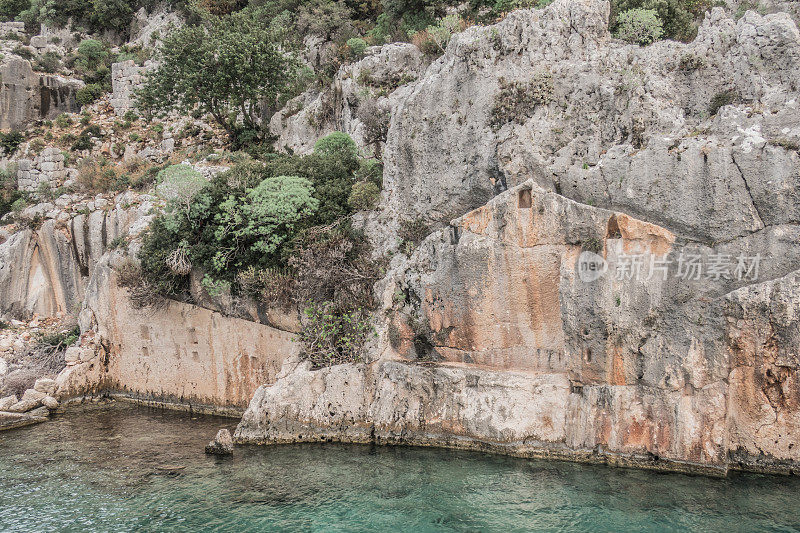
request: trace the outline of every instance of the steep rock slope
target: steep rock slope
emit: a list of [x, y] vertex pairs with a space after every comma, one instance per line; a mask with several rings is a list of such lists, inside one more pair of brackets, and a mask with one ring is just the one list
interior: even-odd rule
[[[707, 17], [694, 43], [661, 42], [643, 49], [610, 39], [607, 28], [608, 3], [600, 0], [560, 0], [544, 10], [517, 10], [496, 26], [471, 28], [452, 39], [446, 52], [394, 103], [384, 155], [385, 185], [382, 207], [366, 224], [379, 250], [393, 250], [399, 221], [421, 219], [437, 228], [408, 258], [396, 254], [380, 287], [382, 299], [371, 363], [316, 370], [288, 361], [275, 384], [258, 389], [235, 435], [241, 443], [329, 439], [415, 443], [500, 449], [525, 455], [553, 455], [664, 468], [726, 470], [731, 467], [792, 472], [800, 460], [799, 315], [800, 228], [798, 224], [800, 32], [785, 14], [762, 16], [750, 11], [737, 23], [717, 8]], [[587, 260], [607, 270], [587, 277]], [[687, 270], [692, 260], [701, 270]]]

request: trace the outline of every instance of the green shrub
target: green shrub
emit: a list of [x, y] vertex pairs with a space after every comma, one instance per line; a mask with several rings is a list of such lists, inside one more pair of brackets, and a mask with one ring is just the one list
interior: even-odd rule
[[508, 123], [521, 123], [532, 117], [536, 106], [548, 103], [552, 100], [554, 89], [552, 77], [549, 73], [540, 73], [535, 75], [530, 82], [509, 82], [504, 78], [500, 78], [500, 90], [495, 98], [493, 107], [491, 111], [491, 124], [494, 129], [498, 129]]
[[438, 55], [443, 54], [450, 39], [454, 34], [464, 30], [466, 25], [465, 21], [458, 15], [448, 15], [440, 20], [435, 24], [427, 26], [423, 31], [413, 31], [409, 34], [414, 44], [424, 53], [428, 55]]
[[636, 8], [620, 13], [617, 19], [617, 26], [616, 37], [629, 42], [645, 46], [659, 40], [664, 34], [662, 21], [655, 10], [649, 9], [640, 9]]
[[663, 38], [675, 39], [687, 42], [695, 38], [699, 23], [703, 18], [706, 11], [720, 3], [713, 0], [612, 0], [610, 18], [612, 32], [616, 34], [619, 30], [620, 22], [619, 17], [621, 13], [635, 9], [654, 10], [663, 26]]
[[361, 181], [368, 181], [373, 183], [380, 189], [382, 189], [383, 183], [383, 165], [378, 159], [363, 159], [360, 163], [355, 175], [356, 180]]
[[[297, 303], [308, 301], [308, 290], [322, 291], [313, 301], [331, 300], [363, 306], [365, 290], [360, 281], [367, 280], [370, 293], [373, 277], [358, 273], [369, 269], [363, 265], [346, 270], [361, 254], [363, 238], [337, 235], [321, 242], [312, 228], [340, 226], [353, 209], [348, 203], [358, 163], [352, 161], [352, 150], [332, 150], [333, 155], [324, 156], [317, 154], [305, 156], [275, 154], [264, 162], [243, 161], [228, 171], [217, 175], [179, 210], [172, 202], [167, 213], [156, 218], [145, 237], [141, 255], [143, 276], [160, 295], [176, 297], [188, 288], [185, 274], [169, 268], [166, 262], [179, 249], [187, 262], [217, 281], [229, 281], [234, 295], [244, 291], [274, 293], [272, 289], [254, 289], [253, 285], [263, 278], [254, 272], [285, 272], [295, 258], [291, 268], [297, 278], [305, 280], [311, 271], [317, 273], [313, 282], [303, 283]], [[332, 275], [343, 270], [347, 272], [329, 284], [319, 282], [319, 275]], [[279, 299], [286, 300], [291, 289], [287, 284]], [[334, 265], [343, 265], [338, 271]]]
[[299, 335], [301, 346], [301, 357], [311, 362], [314, 369], [338, 364], [359, 362], [363, 361], [364, 347], [373, 330], [367, 315], [361, 308], [341, 313], [331, 311], [332, 303], [326, 302], [318, 304], [311, 303], [305, 310], [302, 329]]
[[493, 8], [496, 14], [506, 13], [521, 8], [533, 8], [542, 9], [553, 3], [554, 0], [497, 0]]
[[2, 148], [4, 154], [9, 156], [13, 154], [24, 140], [24, 136], [21, 132], [13, 130], [7, 133], [0, 132], [0, 148]]
[[346, 44], [350, 52], [351, 57], [356, 58], [360, 58], [364, 53], [367, 47], [367, 43], [364, 39], [355, 37], [347, 40]]
[[315, 143], [314, 150], [315, 154], [325, 157], [336, 157], [345, 160], [349, 160], [353, 161], [357, 159], [358, 155], [358, 148], [356, 144], [348, 134], [336, 131], [320, 139]]
[[55, 124], [60, 128], [66, 128], [73, 124], [72, 120], [69, 115], [65, 113], [61, 113], [61, 114], [57, 116], [55, 120]]
[[423, 241], [430, 231], [428, 226], [422, 218], [401, 221], [398, 235], [401, 240], [400, 247], [408, 256]]
[[380, 197], [380, 190], [376, 184], [372, 182], [358, 182], [353, 185], [351, 194], [348, 199], [349, 205], [355, 210], [369, 210], [375, 207]]
[[719, 93], [714, 96], [709, 104], [708, 112], [711, 116], [716, 115], [722, 107], [733, 104], [740, 100], [738, 93], [733, 88]]
[[108, 57], [108, 52], [105, 46], [102, 42], [95, 39], [85, 39], [79, 43], [77, 50], [80, 62], [82, 61], [86, 68], [92, 69]]
[[49, 51], [38, 57], [35, 62], [34, 65], [35, 70], [47, 73], [55, 73], [61, 68], [61, 57], [56, 53], [52, 51]]
[[[230, 196], [223, 204], [218, 219], [223, 227], [216, 234], [219, 241], [229, 236], [251, 242], [250, 246], [253, 253], [274, 254], [278, 248], [293, 232], [295, 225], [312, 214], [319, 207], [319, 201], [313, 197], [313, 186], [309, 180], [295, 176], [280, 176], [265, 179], [254, 188], [247, 191], [244, 202], [238, 203]], [[215, 257], [215, 265], [220, 271], [228, 267], [224, 251]]]
[[12, 211], [15, 203], [23, 197], [17, 187], [16, 176], [17, 168], [15, 164], [11, 164], [3, 170], [0, 170], [0, 218]]
[[94, 102], [102, 96], [105, 92], [103, 88], [98, 84], [90, 83], [78, 90], [76, 94], [76, 102], [82, 106], [88, 105]]
[[208, 181], [197, 171], [189, 165], [185, 164], [175, 164], [167, 167], [158, 172], [156, 179], [157, 184], [156, 191], [159, 196], [164, 199], [187, 211], [189, 208], [193, 199], [202, 189], [208, 185]]
[[11, 205], [11, 211], [18, 214], [22, 212], [23, 209], [27, 206], [27, 202], [25, 198], [21, 197], [14, 201]]
[[12, 51], [12, 53], [30, 61], [32, 60], [34, 55], [30, 48], [24, 46], [18, 45]]

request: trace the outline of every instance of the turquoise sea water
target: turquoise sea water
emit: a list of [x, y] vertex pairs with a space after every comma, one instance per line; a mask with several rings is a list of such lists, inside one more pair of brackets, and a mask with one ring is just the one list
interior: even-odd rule
[[518, 459], [479, 453], [415, 448], [317, 444], [264, 447], [238, 447], [233, 458], [208, 457], [202, 449], [220, 427], [234, 428], [234, 420], [166, 412], [117, 403], [75, 408], [47, 423], [0, 433], [0, 531], [437, 531], [800, 531], [800, 478], [736, 474], [720, 479], [565, 463]]

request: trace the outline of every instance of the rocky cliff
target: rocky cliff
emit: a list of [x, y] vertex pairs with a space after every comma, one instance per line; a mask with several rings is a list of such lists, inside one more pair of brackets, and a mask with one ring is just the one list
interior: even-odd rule
[[[131, 306], [111, 266], [122, 257], [110, 243], [123, 236], [135, 256], [138, 236], [149, 220], [154, 198], [130, 193], [83, 203], [75, 198], [30, 206], [19, 215], [28, 226], [0, 234], [0, 313], [20, 317], [58, 315], [81, 307], [82, 342], [67, 354], [67, 368], [54, 383], [59, 400], [101, 390], [126, 391], [152, 399], [241, 408], [253, 396], [234, 436], [240, 444], [328, 440], [436, 445], [667, 469], [724, 473], [733, 468], [796, 473], [800, 459], [800, 150], [800, 32], [790, 15], [746, 12], [739, 19], [718, 7], [709, 13], [692, 43], [662, 41], [644, 48], [611, 38], [608, 28], [609, 4], [603, 0], [558, 0], [544, 10], [515, 10], [493, 26], [473, 26], [452, 37], [443, 56], [433, 61], [409, 43], [368, 48], [364, 58], [342, 67], [326, 90], [313, 89], [291, 101], [270, 120], [277, 148], [309, 153], [320, 135], [336, 130], [349, 132], [364, 152], [379, 155], [385, 166], [381, 202], [376, 210], [355, 216], [377, 254], [390, 260], [377, 286], [378, 302], [367, 362], [316, 369], [297, 358], [290, 334], [255, 321], [297, 330], [297, 317], [274, 317], [252, 305], [236, 311], [204, 294], [196, 272], [192, 278], [192, 296], [199, 306], [176, 302], [144, 312]], [[21, 163], [17, 175], [29, 191], [66, 178], [63, 161], [49, 153]], [[114, 67], [114, 108], [124, 113], [142, 69], [127, 61]], [[401, 238], [408, 223], [426, 229], [420, 243]]]
[[800, 385], [797, 380], [800, 303], [799, 146], [800, 33], [789, 15], [748, 12], [737, 22], [717, 8], [708, 15], [693, 43], [660, 42], [645, 48], [617, 42], [608, 35], [608, 3], [598, 0], [559, 0], [544, 10], [517, 10], [495, 26], [470, 28], [452, 39], [445, 54], [394, 96], [383, 158], [386, 167], [381, 208], [364, 223], [379, 250], [397, 249], [397, 227], [402, 220], [423, 220], [433, 231], [409, 257], [398, 253], [380, 286], [382, 299], [372, 363], [312, 371], [306, 364], [288, 361], [275, 384], [258, 389], [236, 433], [239, 442], [284, 442], [314, 440], [376, 441], [499, 449], [516, 454], [557, 456], [674, 469], [750, 468], [789, 472], [800, 462]]

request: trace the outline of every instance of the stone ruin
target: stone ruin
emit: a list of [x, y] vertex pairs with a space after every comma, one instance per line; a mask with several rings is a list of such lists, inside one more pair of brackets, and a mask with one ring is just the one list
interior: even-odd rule
[[119, 116], [124, 115], [126, 112], [135, 108], [134, 95], [135, 90], [142, 84], [144, 73], [151, 67], [152, 63], [148, 60], [143, 66], [139, 66], [132, 60], [125, 61], [112, 64], [112, 85], [113, 93], [110, 99], [110, 102], [115, 112]]
[[65, 168], [65, 157], [59, 149], [54, 147], [49, 147], [44, 149], [40, 155], [32, 159], [22, 159], [18, 161], [17, 179], [19, 190], [33, 192], [37, 191], [42, 184], [46, 184], [51, 188], [57, 188], [76, 177], [77, 170], [72, 168]]

